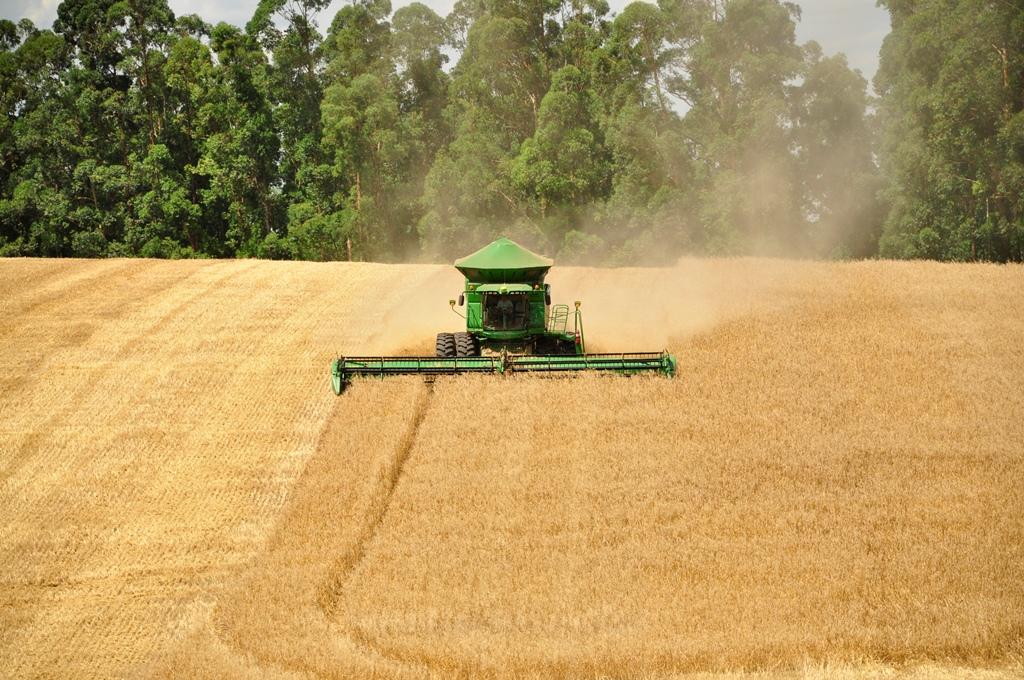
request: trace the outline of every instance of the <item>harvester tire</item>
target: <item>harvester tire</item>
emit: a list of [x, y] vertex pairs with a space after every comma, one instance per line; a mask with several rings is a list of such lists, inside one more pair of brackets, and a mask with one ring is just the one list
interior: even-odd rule
[[464, 357], [479, 356], [479, 350], [475, 338], [469, 333], [462, 332], [453, 334], [456, 348], [456, 355], [459, 357]]
[[456, 343], [454, 334], [450, 333], [438, 333], [436, 339], [436, 356], [444, 358], [456, 357]]

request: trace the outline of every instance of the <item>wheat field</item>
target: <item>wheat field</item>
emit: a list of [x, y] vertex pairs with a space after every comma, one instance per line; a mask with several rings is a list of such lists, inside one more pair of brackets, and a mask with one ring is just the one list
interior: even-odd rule
[[1024, 267], [880, 262], [837, 264], [754, 259], [684, 260], [667, 269], [556, 268], [549, 277], [556, 301], [582, 300], [591, 351], [672, 350], [680, 360], [679, 378], [443, 378], [428, 386], [417, 378], [358, 382], [339, 399], [329, 390], [328, 363], [337, 354], [429, 352], [435, 332], [460, 328], [446, 303], [461, 287], [457, 272], [444, 266], [140, 260], [0, 260], [0, 677], [414, 678], [427, 677], [1024, 678]]

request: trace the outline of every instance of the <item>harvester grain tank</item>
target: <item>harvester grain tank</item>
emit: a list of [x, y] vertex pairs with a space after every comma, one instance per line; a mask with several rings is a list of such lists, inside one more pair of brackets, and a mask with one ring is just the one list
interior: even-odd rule
[[[676, 360], [668, 351], [587, 354], [580, 304], [576, 302], [572, 311], [567, 304], [552, 304], [550, 286], [544, 280], [553, 262], [528, 250], [506, 238], [501, 238], [476, 252], [453, 263], [465, 278], [464, 289], [457, 300], [449, 300], [450, 307], [465, 319], [465, 331], [437, 333], [434, 356], [358, 357], [339, 357], [331, 364], [333, 390], [339, 395], [354, 377], [384, 377], [402, 375], [434, 376], [479, 373], [508, 374], [512, 373], [573, 374], [583, 372], [600, 372], [624, 375], [651, 373], [675, 376]], [[456, 306], [466, 309], [464, 315], [456, 310]]]

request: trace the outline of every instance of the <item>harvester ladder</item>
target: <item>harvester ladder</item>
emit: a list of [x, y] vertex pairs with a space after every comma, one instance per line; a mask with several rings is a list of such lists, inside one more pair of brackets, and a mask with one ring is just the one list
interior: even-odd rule
[[566, 304], [556, 304], [551, 307], [548, 325], [548, 332], [553, 333], [565, 333], [569, 316], [569, 306]]

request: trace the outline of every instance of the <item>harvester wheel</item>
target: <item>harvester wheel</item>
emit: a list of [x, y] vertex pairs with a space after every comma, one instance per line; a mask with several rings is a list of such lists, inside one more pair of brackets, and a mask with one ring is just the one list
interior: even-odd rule
[[454, 334], [450, 333], [438, 333], [436, 339], [436, 356], [447, 358], [456, 356], [456, 343]]
[[472, 334], [463, 332], [453, 334], [456, 348], [456, 355], [459, 357], [464, 357], [479, 356], [479, 351], [476, 340]]

